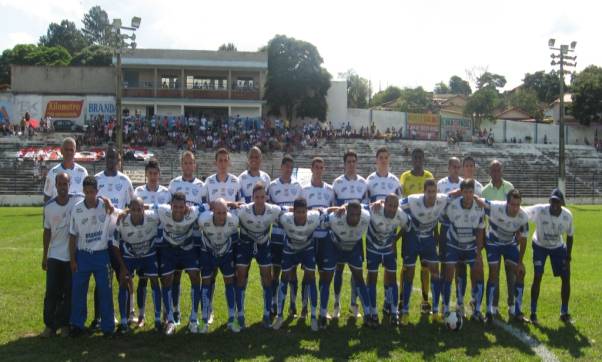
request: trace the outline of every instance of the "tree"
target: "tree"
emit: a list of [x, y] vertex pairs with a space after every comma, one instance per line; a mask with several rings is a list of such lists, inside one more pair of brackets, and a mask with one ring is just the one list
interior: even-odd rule
[[371, 106], [378, 106], [391, 101], [397, 99], [401, 96], [402, 91], [399, 87], [393, 86], [388, 86], [385, 90], [377, 92], [372, 98]]
[[543, 71], [539, 71], [532, 74], [526, 72], [523, 82], [523, 88], [531, 90], [535, 92], [539, 101], [544, 102], [549, 104], [559, 97], [560, 83], [559, 75], [555, 70], [548, 73]]
[[326, 117], [327, 108], [326, 95], [330, 85], [331, 76], [322, 66], [323, 60], [315, 46], [310, 43], [281, 35], [277, 35], [268, 43], [268, 72], [266, 82], [266, 88], [264, 97], [268, 104], [271, 114], [278, 115], [283, 115], [289, 119], [295, 119], [298, 115], [306, 117], [314, 117], [324, 121]]
[[60, 46], [64, 47], [72, 56], [90, 44], [74, 23], [66, 19], [59, 24], [55, 23], [51, 23], [48, 28], [46, 35], [41, 36], [39, 42], [39, 46], [48, 46], [46, 47]]
[[574, 116], [580, 123], [588, 125], [592, 122], [602, 122], [602, 68], [594, 65], [590, 65], [582, 71], [574, 76], [572, 84], [572, 111]]
[[0, 84], [10, 84], [10, 64], [23, 65], [68, 65], [71, 60], [71, 56], [67, 50], [60, 46], [53, 47], [37, 46], [33, 44], [19, 44], [11, 49], [4, 50], [0, 59]]
[[71, 65], [77, 65], [100, 66], [108, 66], [112, 64], [112, 50], [108, 47], [96, 45], [92, 45], [81, 50], [81, 51], [74, 55], [71, 61]]
[[236, 52], [237, 51], [237, 47], [232, 43], [223, 43], [225, 44], [220, 45], [218, 49], [218, 51], [232, 51]]
[[504, 87], [506, 83], [506, 80], [504, 76], [492, 73], [486, 71], [479, 76], [476, 80], [476, 86], [479, 90], [486, 87], [492, 87], [495, 89]]
[[400, 100], [400, 111], [404, 112], [415, 113], [425, 113], [434, 111], [432, 99], [432, 94], [425, 91], [421, 86], [416, 88], [405, 88], [403, 89], [399, 98]]
[[449, 83], [449, 87], [450, 93], [468, 96], [472, 93], [472, 90], [469, 83], [458, 76], [455, 75], [450, 78]]
[[537, 94], [534, 90], [528, 89], [519, 89], [511, 94], [509, 101], [510, 105], [519, 109], [527, 113], [531, 117], [539, 121], [543, 120], [543, 111], [540, 106]]
[[475, 127], [479, 128], [481, 120], [491, 120], [495, 119], [494, 115], [495, 111], [503, 105], [503, 101], [500, 96], [499, 92], [493, 87], [486, 86], [478, 90], [470, 96], [464, 108], [464, 115], [470, 117], [475, 121]]
[[436, 94], [448, 94], [451, 92], [449, 87], [444, 82], [440, 82], [435, 85], [434, 92]]
[[89, 42], [87, 43], [112, 47], [120, 47], [124, 44], [119, 30], [113, 30], [111, 23], [109, 21], [109, 17], [106, 11], [99, 6], [93, 6], [84, 16], [82, 20], [84, 27], [82, 30], [84, 37]]
[[370, 90], [370, 86], [368, 80], [359, 76], [352, 68], [346, 72], [338, 74], [340, 78], [345, 78], [347, 83], [347, 106], [350, 108], [368, 108], [368, 101]]

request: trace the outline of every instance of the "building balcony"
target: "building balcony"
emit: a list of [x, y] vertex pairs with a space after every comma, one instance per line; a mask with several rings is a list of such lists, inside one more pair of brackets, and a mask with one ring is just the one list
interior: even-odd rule
[[228, 99], [228, 90], [220, 90], [198, 89], [184, 89], [184, 98], [201, 99]]
[[153, 89], [151, 88], [123, 88], [122, 93], [123, 97], [143, 97], [148, 98], [153, 97]]
[[260, 94], [259, 89], [233, 89], [231, 93], [231, 99], [248, 100], [260, 100]]
[[221, 99], [225, 100], [229, 99], [236, 100], [261, 100], [260, 92], [258, 88], [235, 88], [230, 91], [230, 96], [227, 88], [222, 87], [216, 88], [187, 88], [183, 89], [177, 88], [157, 88], [155, 97], [155, 90], [151, 88], [124, 87], [122, 91], [123, 97], [140, 98], [175, 98], [198, 99]]

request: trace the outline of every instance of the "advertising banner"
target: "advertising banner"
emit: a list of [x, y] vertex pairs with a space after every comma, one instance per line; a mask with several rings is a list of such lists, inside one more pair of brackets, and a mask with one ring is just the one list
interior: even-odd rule
[[66, 118], [71, 119], [76, 118], [80, 118], [82, 110], [83, 104], [83, 99], [81, 100], [49, 100], [46, 106], [45, 117], [60, 118]]
[[470, 141], [472, 133], [472, 123], [470, 119], [459, 117], [441, 117], [441, 140], [447, 140], [451, 137], [454, 137], [458, 141]]
[[440, 125], [439, 116], [434, 114], [408, 113], [407, 116], [407, 121], [409, 137], [411, 139], [434, 140], [439, 140], [439, 131]]

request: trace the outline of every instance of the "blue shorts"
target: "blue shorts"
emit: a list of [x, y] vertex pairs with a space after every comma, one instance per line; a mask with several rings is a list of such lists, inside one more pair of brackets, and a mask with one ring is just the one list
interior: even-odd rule
[[437, 254], [436, 243], [433, 237], [420, 238], [413, 232], [406, 232], [402, 248], [403, 266], [411, 267], [415, 266], [418, 257], [419, 255], [422, 262], [433, 263], [439, 263], [439, 258]]
[[269, 242], [262, 244], [257, 244], [254, 242], [245, 242], [239, 241], [236, 248], [236, 254], [235, 261], [237, 266], [249, 266], [253, 257], [255, 258], [257, 262], [260, 267], [268, 267], [272, 265], [271, 249]]
[[486, 245], [487, 259], [489, 264], [499, 264], [503, 255], [504, 261], [509, 262], [513, 264], [518, 264], [519, 260], [519, 248], [517, 244], [495, 245], [487, 243]]
[[198, 250], [194, 247], [189, 250], [185, 250], [179, 247], [169, 245], [161, 249], [161, 261], [159, 269], [161, 276], [172, 274], [176, 270], [196, 271], [200, 270], [198, 254]]
[[384, 253], [376, 252], [367, 247], [366, 255], [367, 253], [367, 268], [369, 272], [378, 272], [379, 266], [382, 264], [385, 270], [389, 272], [397, 272], [397, 263], [396, 254], [392, 251], [388, 253]]
[[158, 276], [158, 260], [156, 254], [152, 254], [144, 257], [123, 257], [124, 263], [128, 271], [129, 276], [132, 277], [135, 271], [138, 276], [153, 277]]
[[279, 267], [282, 265], [282, 256], [284, 243], [285, 239], [284, 235], [280, 234], [276, 234], [272, 233], [270, 241], [270, 248], [272, 265]]
[[213, 277], [218, 267], [224, 278], [225, 277], [230, 277], [234, 276], [235, 269], [234, 262], [234, 256], [232, 250], [229, 251], [223, 255], [218, 257], [213, 254], [212, 252], [205, 249], [201, 249], [200, 251], [201, 275], [204, 279]]
[[329, 236], [321, 238], [314, 238], [314, 245], [316, 257], [316, 262], [319, 271], [330, 271], [334, 270], [336, 266], [336, 262], [334, 259], [334, 246], [330, 240]]
[[300, 263], [304, 269], [310, 271], [315, 271], [316, 264], [315, 257], [315, 251], [313, 246], [310, 246], [302, 250], [295, 252], [291, 250], [285, 249], [282, 256], [282, 271], [285, 272], [290, 270], [294, 268]]
[[447, 244], [446, 249], [445, 257], [443, 262], [446, 264], [456, 264], [460, 262], [470, 265], [472, 267], [474, 264], [476, 256], [476, 249], [472, 249], [464, 250], [458, 249]]
[[552, 267], [553, 275], [557, 277], [564, 277], [568, 275], [569, 271], [567, 250], [565, 245], [552, 249], [544, 248], [533, 243], [532, 242], [533, 252], [533, 257], [534, 271], [535, 275], [539, 275], [543, 274], [546, 260], [549, 255]]
[[350, 268], [359, 269], [360, 271], [363, 267], [363, 242], [358, 242], [353, 249], [348, 251], [337, 248], [336, 245], [333, 247], [336, 260], [335, 258], [337, 264], [348, 264]]

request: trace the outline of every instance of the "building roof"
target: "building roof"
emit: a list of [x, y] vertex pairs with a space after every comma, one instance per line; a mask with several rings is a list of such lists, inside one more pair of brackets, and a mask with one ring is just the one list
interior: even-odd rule
[[[268, 70], [267, 53], [263, 52], [218, 51], [198, 50], [158, 49], [136, 49], [134, 50], [126, 51], [122, 53], [122, 64], [125, 66], [144, 66], [173, 67], [189, 67], [229, 69], [227, 68], [255, 70]], [[114, 57], [113, 62], [117, 62]]]

